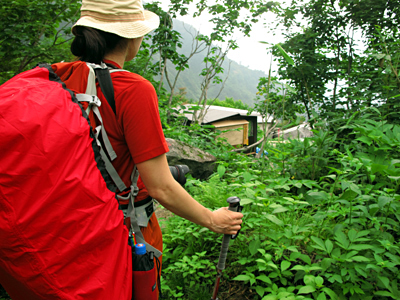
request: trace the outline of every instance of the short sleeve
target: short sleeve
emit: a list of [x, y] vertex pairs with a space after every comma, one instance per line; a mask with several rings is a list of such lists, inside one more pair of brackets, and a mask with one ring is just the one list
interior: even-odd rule
[[162, 130], [159, 112], [157, 95], [153, 86], [150, 82], [135, 74], [130, 73], [132, 79], [130, 83], [125, 83], [125, 87], [120, 90], [117, 108], [118, 123], [119, 123], [126, 142], [135, 164], [145, 161], [165, 153], [169, 150]]

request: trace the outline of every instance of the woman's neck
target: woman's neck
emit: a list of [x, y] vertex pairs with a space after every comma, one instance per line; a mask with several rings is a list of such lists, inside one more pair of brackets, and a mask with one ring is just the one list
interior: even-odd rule
[[110, 54], [105, 55], [104, 59], [112, 61], [116, 63], [117, 63], [122, 69], [125, 61], [125, 55], [113, 53], [108, 53]]

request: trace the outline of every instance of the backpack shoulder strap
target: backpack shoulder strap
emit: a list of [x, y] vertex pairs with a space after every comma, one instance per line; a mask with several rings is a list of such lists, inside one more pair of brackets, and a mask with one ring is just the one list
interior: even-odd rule
[[116, 113], [116, 109], [113, 86], [109, 70], [107, 65], [103, 63], [99, 64], [101, 65], [96, 64], [88, 63], [87, 64], [90, 70], [90, 68], [94, 70], [95, 76], [99, 83], [102, 92], [113, 111], [115, 115]]

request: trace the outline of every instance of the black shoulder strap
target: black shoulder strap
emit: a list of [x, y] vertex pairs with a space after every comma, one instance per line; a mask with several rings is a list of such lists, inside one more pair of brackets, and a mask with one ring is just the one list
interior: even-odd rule
[[113, 111], [115, 115], [116, 113], [116, 108], [114, 95], [114, 91], [112, 82], [109, 70], [108, 68], [106, 69], [97, 68], [95, 69], [94, 69], [96, 77], [99, 83], [102, 92]]

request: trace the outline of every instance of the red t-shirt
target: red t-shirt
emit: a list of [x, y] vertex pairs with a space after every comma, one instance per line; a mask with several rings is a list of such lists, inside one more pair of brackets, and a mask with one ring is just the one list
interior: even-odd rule
[[[140, 163], [168, 152], [168, 147], [162, 130], [158, 108], [158, 99], [154, 88], [150, 82], [139, 75], [129, 72], [113, 72], [111, 76], [113, 83], [115, 97], [116, 115], [113, 111], [104, 97], [98, 84], [97, 85], [97, 94], [102, 103], [99, 109], [103, 120], [104, 126], [112, 146], [118, 157], [112, 163], [115, 168], [127, 187], [130, 187], [130, 177], [133, 170], [134, 164]], [[70, 63], [60, 63], [52, 65], [53, 69], [69, 89], [77, 93], [85, 93], [87, 82], [88, 70], [84, 62], [78, 61]], [[138, 185], [140, 192], [135, 200], [139, 201], [148, 197], [148, 193], [142, 181], [139, 178]], [[109, 61], [105, 61], [119, 67], [115, 62]]]

